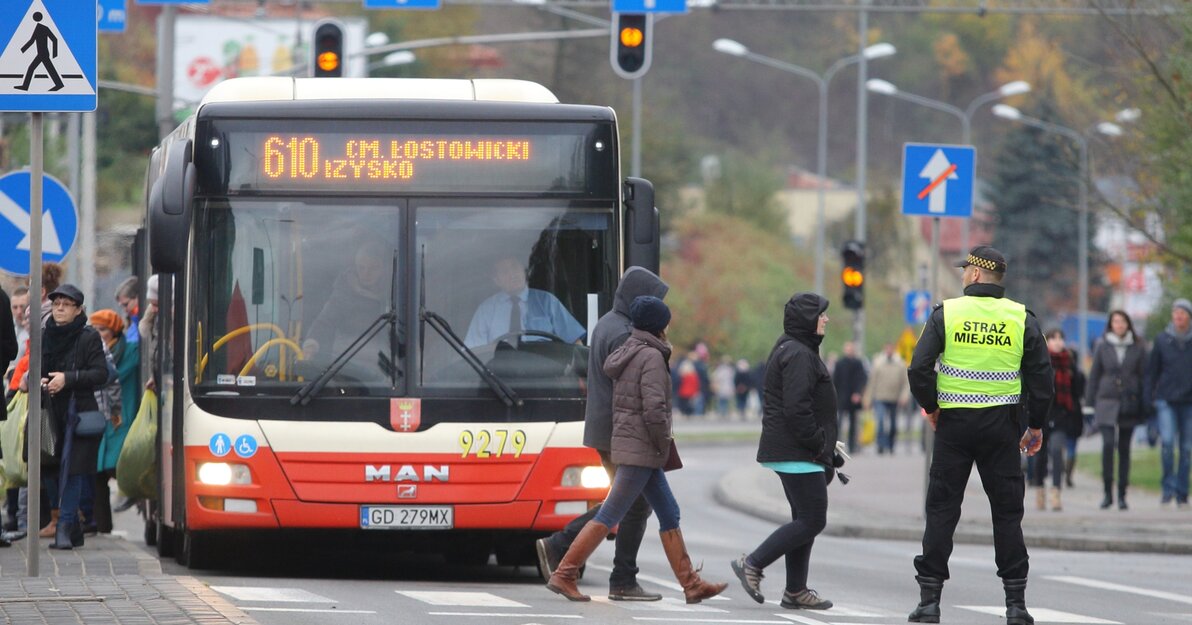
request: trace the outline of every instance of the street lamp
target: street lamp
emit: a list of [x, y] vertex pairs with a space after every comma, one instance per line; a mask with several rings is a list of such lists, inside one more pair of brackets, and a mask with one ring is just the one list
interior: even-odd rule
[[830, 83], [837, 72], [847, 66], [858, 62], [862, 59], [871, 60], [893, 56], [897, 49], [891, 44], [883, 42], [868, 46], [861, 53], [836, 60], [821, 76], [809, 69], [752, 52], [743, 44], [734, 40], [722, 38], [713, 41], [713, 48], [718, 52], [754, 61], [767, 66], [810, 79], [816, 83], [819, 97], [819, 124], [817, 142], [817, 167], [818, 187], [815, 260], [815, 291], [822, 294], [824, 290], [825, 256], [825, 197], [828, 113], [828, 96]]
[[[963, 131], [963, 141], [965, 145], [972, 145], [971, 132], [971, 121], [976, 111], [982, 106], [990, 102], [1009, 97], [1028, 93], [1032, 90], [1030, 84], [1021, 80], [1016, 80], [1004, 84], [995, 90], [979, 96], [973, 100], [965, 110], [965, 119]], [[970, 234], [971, 218], [962, 222], [962, 253], [967, 254], [971, 244]]]
[[409, 50], [397, 50], [386, 55], [379, 61], [375, 61], [368, 64], [367, 69], [368, 74], [371, 75], [372, 71], [381, 68], [410, 64], [416, 62], [416, 56], [414, 52]]
[[[1086, 134], [1064, 126], [1052, 123], [1025, 115], [1019, 110], [1004, 103], [993, 106], [993, 115], [1009, 120], [1014, 121], [1052, 133], [1064, 136], [1074, 141], [1079, 149], [1079, 206], [1080, 218], [1078, 224], [1078, 316], [1079, 320], [1078, 339], [1082, 353], [1087, 353], [1088, 345], [1088, 292], [1089, 284], [1088, 267], [1089, 261], [1088, 238], [1089, 215], [1088, 206], [1088, 182], [1089, 168], [1088, 139]], [[1089, 129], [1110, 136], [1120, 136], [1123, 132], [1119, 125], [1109, 122], [1102, 122], [1094, 125]], [[1133, 121], [1139, 118], [1138, 109], [1126, 109], [1117, 114], [1116, 119], [1123, 121]]]

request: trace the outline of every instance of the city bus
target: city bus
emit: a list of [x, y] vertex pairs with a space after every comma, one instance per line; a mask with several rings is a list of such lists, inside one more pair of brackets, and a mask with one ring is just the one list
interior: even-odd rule
[[511, 80], [264, 78], [231, 79], [212, 89], [194, 113], [153, 151], [147, 176], [145, 254], [160, 283], [152, 370], [160, 395], [159, 496], [145, 532], [162, 555], [201, 569], [243, 537], [287, 531], [338, 532], [396, 549], [440, 551], [459, 563], [533, 564], [533, 540], [558, 529], [605, 497], [609, 483], [596, 452], [582, 445], [589, 330], [610, 309], [619, 278], [629, 265], [659, 270], [658, 215], [649, 181], [622, 176], [617, 118], [610, 107], [563, 104], [541, 84]]

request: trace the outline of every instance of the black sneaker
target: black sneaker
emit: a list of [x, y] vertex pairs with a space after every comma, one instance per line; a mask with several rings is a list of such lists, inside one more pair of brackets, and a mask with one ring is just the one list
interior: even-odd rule
[[560, 562], [561, 557], [555, 554], [554, 550], [551, 545], [548, 538], [541, 538], [536, 541], [535, 545], [540, 573], [549, 585], [550, 579]]
[[630, 587], [614, 588], [610, 588], [608, 598], [614, 601], [661, 601], [662, 595], [658, 593], [653, 593], [645, 591], [638, 583]]
[[805, 589], [796, 593], [784, 592], [780, 605], [783, 608], [790, 609], [828, 610], [834, 605], [831, 601], [821, 598], [814, 589]]
[[760, 589], [760, 584], [764, 576], [762, 570], [749, 564], [745, 555], [743, 555], [739, 558], [731, 562], [731, 566], [734, 573], [738, 578], [749, 596], [759, 604], [764, 603], [764, 597]]

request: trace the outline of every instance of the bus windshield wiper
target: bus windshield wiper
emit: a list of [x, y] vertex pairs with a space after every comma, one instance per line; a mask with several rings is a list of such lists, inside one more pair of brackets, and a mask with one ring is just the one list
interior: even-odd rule
[[372, 324], [350, 344], [313, 380], [305, 384], [290, 400], [291, 405], [308, 404], [347, 363], [375, 336], [388, 324], [396, 325], [397, 313], [391, 310], [381, 314]]
[[391, 379], [395, 381], [398, 373], [397, 362], [400, 346], [398, 336], [396, 284], [397, 254], [395, 250], [392, 266], [390, 308], [376, 319], [351, 343], [314, 379], [303, 386], [290, 400], [291, 405], [307, 405], [350, 360], [362, 349], [387, 325], [390, 327], [390, 345], [393, 350], [389, 362]]
[[452, 349], [458, 353], [492, 389], [507, 407], [522, 407], [524, 403], [514, 390], [510, 387], [486, 366], [479, 358], [459, 337], [451, 328], [447, 320], [435, 312], [423, 309], [420, 315], [420, 319], [436, 331]]

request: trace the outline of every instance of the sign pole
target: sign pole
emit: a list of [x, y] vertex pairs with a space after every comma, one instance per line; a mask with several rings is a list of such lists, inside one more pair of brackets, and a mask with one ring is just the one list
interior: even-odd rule
[[31, 115], [31, 141], [30, 158], [31, 162], [30, 213], [30, 310], [29, 314], [30, 332], [28, 382], [29, 396], [27, 424], [28, 489], [27, 536], [27, 577], [39, 577], [39, 541], [37, 535], [40, 530], [41, 488], [41, 422], [42, 330], [42, 258], [43, 127], [43, 113], [34, 111]]
[[[933, 299], [940, 297], [938, 274], [939, 268], [939, 259], [941, 228], [940, 218], [935, 216], [932, 220], [932, 245], [930, 259], [930, 291]], [[930, 469], [932, 460], [934, 439], [934, 433], [928, 423], [924, 420], [924, 437], [923, 435], [925, 457], [924, 476], [924, 510], [926, 515], [926, 507], [927, 496], [930, 480]]]

